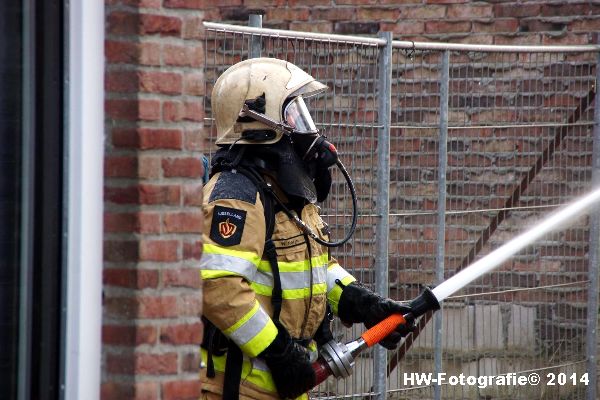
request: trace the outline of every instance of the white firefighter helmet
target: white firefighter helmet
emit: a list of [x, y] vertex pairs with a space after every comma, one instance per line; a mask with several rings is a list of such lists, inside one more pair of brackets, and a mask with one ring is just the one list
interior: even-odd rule
[[272, 127], [256, 120], [246, 119], [242, 122], [238, 120], [245, 101], [256, 99], [264, 94], [265, 106], [264, 115], [270, 119], [279, 123], [287, 123], [283, 121], [282, 108], [287, 99], [296, 97], [301, 95], [306, 97], [320, 93], [327, 90], [327, 86], [317, 81], [311, 76], [293, 64], [284, 60], [272, 58], [253, 58], [237, 63], [226, 70], [217, 80], [212, 91], [211, 103], [213, 115], [216, 121], [217, 129], [216, 145], [236, 144], [270, 144], [279, 141], [283, 134], [281, 130], [276, 130], [273, 138], [259, 141], [242, 139], [242, 133], [246, 131], [259, 130], [269, 130], [274, 131]]

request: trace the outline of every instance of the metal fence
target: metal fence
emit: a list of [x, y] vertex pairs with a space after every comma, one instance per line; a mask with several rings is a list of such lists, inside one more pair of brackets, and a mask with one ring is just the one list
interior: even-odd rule
[[[413, 299], [425, 285], [437, 284], [592, 187], [599, 169], [600, 113], [595, 97], [600, 46], [543, 47], [459, 45], [392, 41], [389, 32], [374, 38], [319, 34], [205, 23], [206, 152], [210, 154], [215, 135], [210, 112], [210, 92], [217, 77], [230, 65], [253, 56], [283, 58], [299, 66], [332, 89], [326, 94], [307, 101], [317, 124], [334, 141], [355, 182], [359, 198], [359, 224], [352, 241], [334, 252], [341, 264], [365, 284], [396, 299]], [[407, 338], [397, 352], [371, 351], [358, 360], [352, 377], [341, 381], [328, 380], [312, 393], [313, 398], [349, 398], [368, 397], [404, 399], [449, 398], [522, 399], [535, 398], [596, 398], [596, 363], [598, 303], [598, 215], [580, 218], [569, 227], [548, 236], [443, 303], [443, 307], [433, 318], [423, 317], [416, 332]], [[541, 386], [493, 386], [429, 385], [406, 378], [409, 372], [460, 374], [475, 376], [540, 373]], [[334, 237], [340, 237], [350, 222], [351, 202], [342, 175], [335, 175], [332, 193], [323, 207]], [[550, 374], [577, 375], [577, 384], [546, 386]], [[349, 341], [360, 335], [361, 327], [347, 329], [340, 325], [334, 328], [339, 341]], [[578, 382], [583, 373], [588, 372], [589, 385]]]

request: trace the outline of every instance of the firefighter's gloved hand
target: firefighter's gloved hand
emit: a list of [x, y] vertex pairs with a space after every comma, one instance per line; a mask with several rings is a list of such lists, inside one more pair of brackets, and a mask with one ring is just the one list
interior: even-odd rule
[[295, 398], [305, 393], [316, 385], [316, 377], [310, 361], [309, 352], [304, 347], [293, 341], [291, 337], [285, 328], [277, 323], [279, 331], [277, 336], [273, 342], [258, 356], [264, 360], [269, 368], [280, 397], [285, 399], [290, 398]]
[[[382, 297], [374, 293], [367, 288], [355, 282], [344, 287], [338, 305], [338, 317], [345, 323], [364, 323], [368, 329], [390, 315], [398, 313], [403, 315], [411, 311], [408, 303], [401, 302]], [[399, 326], [398, 328], [379, 343], [381, 345], [387, 349], [391, 350], [395, 349], [402, 338], [414, 330], [414, 321], [411, 321]]]

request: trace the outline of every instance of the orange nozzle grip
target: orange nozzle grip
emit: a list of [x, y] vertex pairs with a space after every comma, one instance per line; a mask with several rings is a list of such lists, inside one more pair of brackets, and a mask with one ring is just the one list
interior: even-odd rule
[[401, 314], [392, 314], [372, 327], [366, 331], [361, 335], [362, 338], [367, 344], [370, 347], [378, 343], [386, 337], [396, 329], [399, 325], [407, 323], [405, 319]]

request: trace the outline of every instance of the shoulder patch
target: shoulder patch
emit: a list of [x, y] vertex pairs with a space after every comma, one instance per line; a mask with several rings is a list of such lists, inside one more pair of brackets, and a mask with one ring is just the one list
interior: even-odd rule
[[209, 202], [221, 199], [233, 199], [243, 201], [252, 204], [256, 204], [257, 190], [251, 180], [239, 173], [235, 173], [224, 171], [220, 175], [209, 197]]
[[210, 238], [217, 244], [225, 246], [231, 246], [240, 244], [244, 228], [246, 216], [246, 211], [222, 206], [214, 206], [213, 215], [211, 223]]

